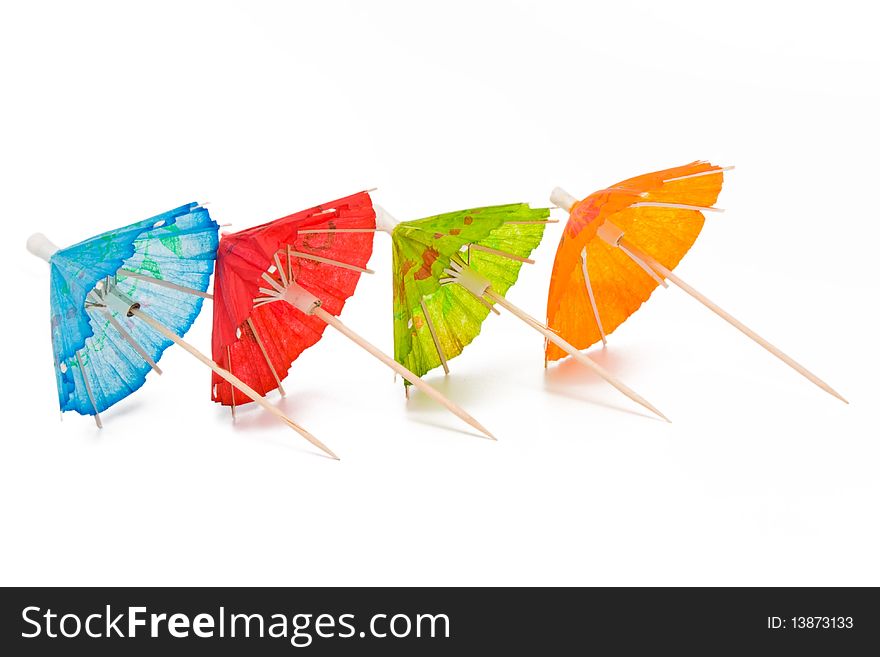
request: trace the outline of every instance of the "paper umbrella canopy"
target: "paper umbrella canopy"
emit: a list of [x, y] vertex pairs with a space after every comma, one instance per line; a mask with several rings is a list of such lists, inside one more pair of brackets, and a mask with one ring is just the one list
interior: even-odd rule
[[[721, 212], [714, 206], [722, 187], [726, 168], [699, 161], [687, 165], [649, 173], [619, 182], [580, 201], [557, 187], [550, 200], [570, 213], [556, 256], [549, 290], [547, 310], [548, 327], [580, 350], [608, 337], [648, 299], [657, 286], [672, 282], [821, 388], [844, 401], [842, 397], [827, 384], [707, 298], [672, 272], [700, 234], [706, 212]], [[546, 359], [562, 359], [567, 353], [551, 342], [546, 347]]]
[[[480, 431], [492, 436], [467, 413], [342, 323], [338, 318], [347, 299], [353, 294], [362, 273], [373, 273], [365, 267], [371, 256], [375, 226], [375, 215], [369, 193], [362, 192], [223, 237], [219, 244], [214, 291], [214, 322], [212, 352], [214, 361], [262, 393], [278, 388], [284, 394], [283, 382], [291, 365], [303, 351], [319, 341], [325, 328], [329, 324]], [[236, 389], [215, 376], [212, 388], [212, 400], [233, 407], [244, 402], [237, 394]]]
[[128, 312], [134, 299], [138, 309], [176, 336], [184, 335], [197, 317], [203, 301], [202, 297], [179, 288], [205, 293], [212, 272], [217, 244], [217, 225], [204, 208], [193, 203], [125, 227], [103, 233], [67, 248], [59, 249], [44, 236], [37, 234], [28, 239], [28, 249], [50, 264], [51, 337], [60, 410], [94, 416], [101, 427], [100, 413], [139, 389], [143, 385], [150, 370], [160, 371], [157, 363], [173, 339]]
[[[340, 314], [348, 298], [354, 293], [361, 274], [369, 271], [366, 267], [372, 253], [375, 218], [369, 194], [359, 193], [251, 228], [222, 236], [219, 247], [214, 292], [212, 355], [216, 361], [263, 394], [278, 388], [283, 395], [283, 382], [291, 365], [302, 352], [319, 341], [328, 323], [313, 314], [304, 313], [291, 304], [256, 300], [277, 291], [272, 282], [318, 297], [322, 309], [334, 315]], [[236, 397], [234, 389], [214, 376], [211, 399], [225, 405], [234, 406], [247, 401]]]
[[576, 351], [538, 321], [507, 300], [505, 296], [517, 279], [522, 265], [533, 262], [528, 256], [540, 244], [550, 210], [518, 203], [463, 210], [400, 223], [380, 207], [376, 226], [391, 234], [393, 257], [393, 306], [395, 358], [420, 375], [440, 366], [448, 373], [448, 361], [461, 353], [480, 333], [482, 323], [498, 304], [561, 347], [633, 400], [665, 418], [658, 410], [586, 356]]
[[379, 225], [390, 231], [392, 242], [394, 353], [396, 360], [421, 376], [441, 365], [448, 374], [448, 361], [457, 356], [480, 334], [482, 324], [492, 310], [492, 303], [463, 285], [451, 284], [453, 268], [463, 267], [491, 283], [492, 290], [503, 297], [516, 282], [522, 265], [530, 262], [529, 255], [540, 244], [549, 216], [549, 210], [518, 203], [463, 210], [400, 223], [389, 222], [387, 213], [380, 215]]

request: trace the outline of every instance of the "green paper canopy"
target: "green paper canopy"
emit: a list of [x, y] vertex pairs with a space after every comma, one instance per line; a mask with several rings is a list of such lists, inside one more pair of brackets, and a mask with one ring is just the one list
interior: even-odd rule
[[490, 312], [489, 308], [458, 284], [440, 284], [454, 257], [489, 280], [495, 292], [503, 296], [516, 281], [523, 262], [479, 249], [483, 247], [526, 259], [541, 241], [549, 213], [546, 208], [531, 208], [528, 204], [520, 203], [462, 210], [398, 224], [392, 233], [394, 297], [394, 335], [395, 359], [420, 376], [442, 364], [437, 342], [447, 361], [458, 355], [480, 332], [482, 323]]

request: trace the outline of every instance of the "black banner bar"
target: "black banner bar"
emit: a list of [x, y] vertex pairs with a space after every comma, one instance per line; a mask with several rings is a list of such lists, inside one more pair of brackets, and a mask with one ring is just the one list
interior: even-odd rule
[[854, 654], [878, 649], [880, 606], [875, 589], [804, 588], [794, 589], [684, 589], [582, 589], [508, 588], [502, 589], [422, 588], [23, 588], [2, 590], [0, 647], [5, 655], [64, 654], [77, 649], [92, 655], [148, 654], [189, 655], [198, 650], [216, 654], [356, 654], [366, 650], [384, 655], [449, 654], [465, 649], [520, 654], [572, 654], [587, 650], [631, 654], [652, 646], [663, 653], [708, 655], [735, 650], [775, 651], [779, 654]]

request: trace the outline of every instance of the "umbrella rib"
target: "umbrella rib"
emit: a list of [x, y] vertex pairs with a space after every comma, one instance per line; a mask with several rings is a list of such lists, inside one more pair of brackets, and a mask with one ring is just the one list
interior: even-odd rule
[[[488, 301], [484, 298], [475, 294], [469, 289], [465, 286], [459, 284], [459, 288], [460, 287], [468, 292], [471, 296], [482, 304], [492, 312], [496, 314], [496, 315], [500, 315], [500, 312]], [[458, 282], [458, 279], [453, 279], [457, 282]]]
[[420, 300], [420, 305], [426, 320], [427, 325], [445, 373], [447, 376], [449, 373], [449, 369], [446, 356], [440, 342], [430, 315], [424, 301], [423, 296]]
[[469, 244], [469, 249], [481, 251], [494, 255], [529, 264], [535, 264], [534, 260], [507, 252], [484, 246], [474, 243]]
[[373, 233], [378, 231], [374, 228], [351, 228], [349, 229], [309, 229], [297, 230], [298, 234], [312, 234], [335, 233]]
[[588, 272], [587, 259], [587, 251], [585, 246], [581, 253], [581, 262], [585, 284], [591, 306], [600, 334], [604, 346], [607, 346], [607, 341], [604, 329], [599, 313], [592, 286], [590, 277]]
[[269, 357], [266, 349], [250, 317], [248, 317], [246, 321], [265, 360], [276, 382], [279, 391], [282, 396], [287, 396], [276, 370]]
[[113, 317], [109, 310], [103, 310], [104, 314], [110, 323], [123, 338], [137, 353], [157, 374], [161, 375], [162, 371], [157, 364], [149, 355], [145, 350], [123, 326], [120, 322]]
[[284, 287], [287, 287], [288, 283], [288, 278], [286, 273], [283, 268], [279, 257], [277, 252], [273, 255], [273, 259], [280, 277], [281, 278], [281, 282]]
[[[235, 389], [235, 388], [231, 381], [229, 382], [231, 393], [231, 413], [234, 421], [236, 417]], [[230, 346], [228, 345], [226, 346], [227, 358], [227, 368], [230, 373], [234, 375], [232, 367], [231, 354]]]
[[668, 208], [690, 210], [702, 212], [705, 211], [718, 212], [720, 213], [725, 211], [721, 208], [675, 203], [652, 201], [642, 201], [631, 204], [629, 207], [633, 208], [640, 207], [651, 207]]
[[439, 279], [441, 283], [446, 282], [453, 282], [458, 283], [460, 287], [467, 291], [471, 296], [482, 304], [496, 315], [500, 315], [500, 312], [482, 296], [471, 290], [468, 286], [461, 283], [461, 278], [467, 266], [469, 271], [469, 266], [461, 263], [454, 256], [449, 260], [451, 268], [444, 269], [443, 273], [447, 274], [450, 278]]
[[208, 299], [213, 299], [213, 295], [209, 293], [183, 286], [167, 281], [125, 269], [121, 269], [117, 271], [124, 276], [141, 280], [163, 287]]
[[559, 223], [559, 219], [547, 219], [545, 220], [524, 220], [520, 221], [514, 220], [504, 222], [505, 225], [529, 225], [538, 224], [542, 225], [547, 224], [552, 224]]
[[715, 169], [676, 177], [663, 180], [662, 182], [666, 183], [688, 179], [708, 175], [717, 174], [732, 170], [736, 167], [732, 166], [728, 166]]
[[98, 412], [86, 371], [80, 356], [78, 349], [75, 354], [75, 355], [85, 386], [88, 398], [95, 412], [94, 418], [97, 426], [99, 429], [103, 428], [102, 421]]
[[369, 269], [319, 256], [298, 251], [291, 251], [293, 256], [309, 259], [325, 264], [327, 264], [354, 271], [371, 274], [375, 273], [374, 271]]
[[[285, 290], [274, 278], [264, 271], [261, 277], [265, 280], [280, 294], [284, 294]], [[261, 292], [264, 288], [260, 288]]]

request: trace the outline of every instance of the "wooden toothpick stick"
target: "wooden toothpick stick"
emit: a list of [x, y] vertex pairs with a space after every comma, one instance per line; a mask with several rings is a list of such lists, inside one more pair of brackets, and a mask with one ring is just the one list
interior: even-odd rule
[[436, 350], [440, 359], [443, 368], [446, 375], [449, 375], [449, 370], [446, 357], [426, 305], [423, 298], [420, 298], [420, 305], [423, 313]]
[[642, 251], [622, 237], [618, 243], [651, 267], [661, 276], [667, 279], [708, 308], [713, 312], [816, 385], [833, 396], [848, 404], [847, 400], [824, 381], [731, 315], [688, 284], [650, 255]]
[[339, 460], [337, 456], [317, 438], [300, 426], [271, 404], [257, 392], [237, 377], [218, 365], [213, 361], [165, 326], [138, 308], [132, 307], [129, 313], [143, 321], [163, 336], [177, 344], [205, 365], [210, 368], [222, 378], [237, 388], [248, 397], [302, 436], [312, 444], [333, 458]]
[[607, 341], [605, 332], [603, 327], [594, 295], [588, 270], [587, 261], [587, 250], [585, 246], [581, 253], [581, 261], [583, 274], [586, 288], [591, 306], [603, 344], [603, 348], [607, 346]]
[[475, 294], [470, 290], [466, 288], [463, 288], [469, 293], [470, 293], [472, 297], [478, 301], [483, 305], [489, 310], [495, 314], [500, 316], [500, 312], [495, 308], [493, 304], [488, 301], [483, 297]]
[[[230, 380], [231, 406], [230, 405], [233, 422], [236, 418], [236, 411], [235, 388]], [[229, 345], [226, 346], [227, 362], [227, 369], [231, 375], [233, 373], [232, 363], [231, 356], [231, 350]]]
[[108, 311], [105, 306], [104, 315], [109, 322], [116, 330], [129, 344], [138, 354], [157, 374], [161, 375], [162, 371], [159, 367], [144, 349], [112, 315], [109, 310]]
[[574, 358], [578, 362], [592, 370], [619, 391], [637, 403], [651, 411], [668, 422], [671, 421], [656, 408], [610, 373], [540, 322], [517, 307], [489, 287], [484, 293], [497, 304], [506, 309], [542, 334], [545, 338], [559, 347]]
[[287, 396], [281, 381], [272, 362], [269, 357], [266, 349], [250, 317], [246, 321], [265, 360], [276, 382], [276, 384], [281, 396]]
[[647, 263], [632, 252], [625, 245], [617, 244], [618, 248], [642, 269], [646, 273], [660, 285], [668, 289], [668, 285], [664, 279], [658, 275], [656, 271]]
[[408, 369], [381, 351], [359, 335], [350, 329], [337, 318], [320, 307], [313, 308], [312, 313], [350, 339], [396, 372], [424, 393], [441, 404], [465, 422], [490, 438], [496, 440], [493, 435], [470, 415], [460, 407]]
[[102, 421], [96, 405], [86, 371], [83, 364], [78, 351], [76, 351], [75, 355], [85, 386], [88, 398], [95, 412], [94, 419], [98, 428], [102, 430], [103, 426]]
[[337, 330], [385, 364], [397, 373], [473, 427], [495, 441], [494, 436], [470, 415], [415, 374], [384, 353], [346, 326], [336, 317], [321, 307], [321, 300], [303, 288], [295, 281], [289, 281], [284, 287], [270, 275], [264, 272], [263, 277], [272, 285], [275, 291], [264, 288], [259, 290], [267, 296], [255, 298], [255, 303], [266, 304], [284, 301], [304, 314], [316, 316]]

